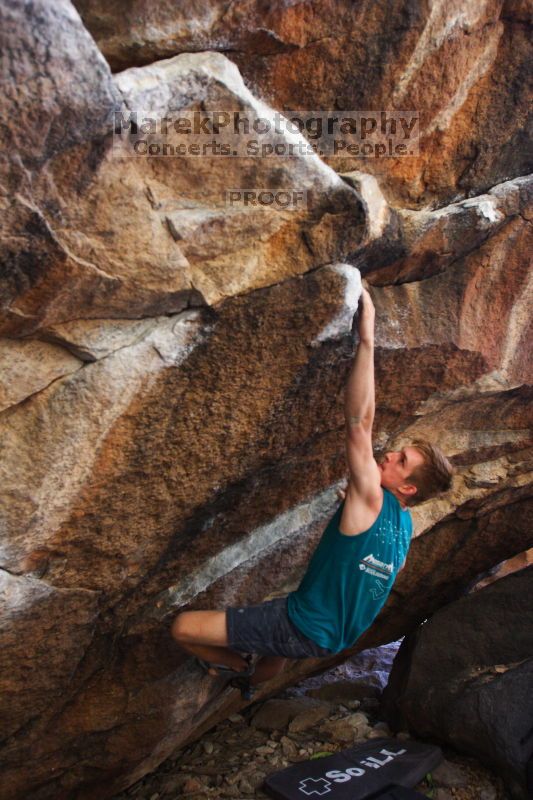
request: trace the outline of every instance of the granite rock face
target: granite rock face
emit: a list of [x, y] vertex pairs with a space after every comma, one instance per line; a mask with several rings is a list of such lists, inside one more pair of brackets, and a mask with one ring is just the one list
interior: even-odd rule
[[[301, 156], [273, 166], [269, 158], [172, 157], [152, 158], [136, 156], [129, 140], [113, 134], [138, 114], [157, 121], [177, 119], [184, 113], [228, 107], [252, 121], [271, 111], [247, 90], [236, 66], [218, 53], [187, 54], [141, 69], [128, 70], [114, 78], [70, 3], [64, 0], [56, 5], [11, 3], [3, 30], [8, 87], [2, 129], [9, 158], [0, 163], [3, 192], [0, 201], [5, 267], [0, 295], [1, 335], [47, 334], [50, 326], [75, 320], [132, 319], [175, 313], [288, 279], [318, 266], [344, 259], [364, 238], [364, 214], [356, 191], [315, 156]], [[228, 206], [226, 192], [253, 187], [258, 191], [300, 191], [307, 202], [282, 212], [266, 205]], [[54, 36], [53, 57], [28, 32], [32, 7], [41, 37]], [[67, 68], [79, 41], [85, 70], [83, 82]], [[43, 126], [50, 131], [37, 154], [32, 142], [41, 138]], [[68, 124], [69, 135], [54, 130]], [[22, 46], [26, 46], [26, 58], [17, 57]]]
[[522, 622], [533, 616], [533, 568], [529, 567], [438, 610], [423, 626], [405, 638], [395, 660], [384, 698], [389, 720], [421, 737], [429, 737], [475, 756], [502, 775], [512, 797], [527, 800], [526, 765], [533, 754], [532, 730], [533, 702], [530, 690], [533, 676], [533, 630]]
[[[355, 650], [398, 639], [496, 565], [530, 548], [531, 458], [531, 178], [517, 170], [488, 182], [475, 197], [449, 199], [443, 189], [441, 207], [414, 208], [392, 194], [389, 179], [348, 163], [341, 175], [316, 155], [285, 158], [152, 158], [133, 156], [129, 137], [114, 137], [115, 125], [135, 108], [172, 121], [185, 111], [226, 107], [259, 119], [275, 109], [246, 86], [236, 64], [220, 52], [151, 52], [169, 59], [113, 74], [71, 3], [21, 2], [1, 8], [3, 94], [1, 99], [0, 218], [0, 432], [2, 447], [0, 494], [2, 614], [0, 649], [2, 663], [0, 780], [8, 798], [102, 798], [125, 788], [242, 702], [219, 682], [201, 674], [169, 638], [169, 623], [177, 610], [262, 601], [295, 588], [337, 500], [336, 488], [345, 474], [342, 396], [353, 353], [352, 323], [364, 274], [376, 305], [377, 450], [415, 436], [436, 437], [453, 458], [459, 472], [449, 497], [420, 506], [414, 514], [418, 536], [386, 608]], [[305, 192], [306, 204], [289, 209], [227, 204], [225, 191], [250, 188]], [[265, 694], [337, 662], [299, 662], [265, 689]], [[194, 51], [215, 22], [209, 4], [204, 4], [205, 25], [191, 25], [195, 14], [183, 6]], [[233, 4], [253, 27], [260, 10]], [[306, 4], [288, 4], [283, 13], [298, 14]], [[116, 24], [117, 41], [129, 42]]]
[[532, 13], [530, 5], [522, 0], [454, 0], [450, 2], [416, 3], [405, 0], [384, 3], [365, 0], [354, 7], [350, 0], [301, 0], [289, 3], [277, 0], [266, 7], [257, 0], [239, 0], [225, 6], [213, 0], [175, 5], [167, 0], [105, 3], [101, 0], [76, 0], [75, 4], [114, 71], [190, 51], [213, 50], [224, 52], [236, 63], [253, 91], [282, 112], [299, 110], [341, 112], [360, 110], [416, 110], [420, 116], [420, 155], [413, 159], [336, 157], [330, 161], [335, 170], [361, 168], [377, 176], [390, 202], [412, 208], [481, 194], [495, 184], [531, 171], [531, 116], [527, 109], [530, 79]]

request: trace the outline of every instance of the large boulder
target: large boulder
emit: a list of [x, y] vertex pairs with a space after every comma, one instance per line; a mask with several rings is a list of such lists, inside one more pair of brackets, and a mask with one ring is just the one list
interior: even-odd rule
[[289, 3], [277, 0], [266, 5], [258, 0], [240, 0], [224, 6], [215, 0], [175, 4], [167, 0], [118, 0], [111, 5], [103, 0], [74, 0], [84, 20], [115, 71], [189, 51], [212, 50], [225, 52], [238, 66], [253, 92], [281, 111], [327, 111], [332, 116], [351, 111], [414, 110], [419, 114], [420, 151], [416, 158], [334, 157], [330, 162], [336, 170], [361, 169], [377, 176], [388, 198], [396, 204], [413, 208], [430, 204], [440, 205], [486, 191], [493, 185], [531, 171], [531, 155], [527, 145], [531, 132], [531, 116], [527, 108], [529, 65], [532, 57], [530, 5], [522, 0], [457, 0], [435, 4], [396, 0], [384, 3], [365, 0], [355, 5], [349, 0], [304, 0]]
[[[141, 70], [132, 68], [114, 78], [68, 0], [53, 4], [15, 2], [3, 10], [2, 49], [13, 68], [6, 71], [6, 92], [1, 111], [5, 154], [0, 163], [0, 225], [4, 265], [0, 287], [0, 335], [15, 337], [39, 332], [40, 337], [56, 338], [55, 325], [90, 319], [135, 319], [178, 313], [188, 308], [216, 304], [223, 299], [275, 283], [342, 259], [364, 240], [365, 217], [357, 192], [313, 154], [277, 160], [274, 169], [270, 158], [201, 156], [152, 158], [134, 155], [131, 120], [148, 118], [173, 130], [172, 122], [184, 115], [230, 108], [252, 122], [274, 113], [247, 90], [236, 66], [220, 53], [185, 54]], [[264, 205], [228, 205], [227, 190], [250, 190], [269, 192], [300, 192], [305, 201], [288, 209]], [[78, 38], [83, 67], [68, 69]], [[31, 13], [38, 19], [39, 38], [30, 37]], [[48, 55], [42, 40], [54, 37], [53, 55]], [[167, 145], [177, 138], [169, 134]], [[26, 58], [17, 57], [22, 48]]]
[[523, 621], [533, 619], [533, 566], [498, 580], [492, 585], [443, 607], [405, 638], [398, 652], [383, 699], [388, 718], [396, 729], [407, 726], [415, 735], [444, 743], [478, 758], [503, 776], [511, 797], [527, 800], [530, 796], [526, 786], [526, 766], [533, 757], [533, 694], [533, 627]]
[[[196, 110], [235, 109], [256, 120], [274, 112], [246, 86], [235, 64], [219, 52], [189, 52], [113, 75], [69, 2], [16, 2], [1, 8], [3, 65], [1, 187], [0, 376], [2, 621], [0, 632], [2, 665], [0, 778], [7, 798], [101, 799], [129, 785], [243, 702], [199, 670], [169, 637], [169, 623], [177, 610], [256, 602], [294, 589], [336, 503], [336, 487], [345, 474], [342, 395], [353, 354], [352, 323], [364, 272], [376, 305], [377, 447], [419, 435], [439, 438], [459, 469], [453, 490], [446, 498], [420, 506], [414, 514], [417, 537], [387, 606], [353, 651], [398, 639], [496, 564], [530, 548], [531, 363], [527, 329], [530, 298], [531, 178], [517, 177], [485, 187], [481, 195], [433, 209], [407, 209], [391, 203], [376, 176], [352, 168], [340, 176], [315, 154], [287, 159], [138, 157], [132, 153], [133, 135], [114, 136], [114, 123], [138, 108], [160, 121]], [[306, 204], [291, 210], [240, 205], [229, 209], [222, 196], [228, 188], [297, 189], [306, 192]], [[300, 661], [261, 691], [266, 694], [346, 658], [347, 652], [327, 662]]]

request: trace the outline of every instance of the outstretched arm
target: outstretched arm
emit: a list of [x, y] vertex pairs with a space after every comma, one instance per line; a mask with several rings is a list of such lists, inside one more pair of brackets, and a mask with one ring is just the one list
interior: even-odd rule
[[345, 414], [348, 432], [359, 427], [371, 432], [375, 410], [374, 369], [374, 326], [375, 310], [368, 290], [362, 289], [362, 307], [359, 314], [359, 343], [346, 387], [345, 398]]
[[358, 328], [360, 340], [346, 387], [345, 396], [346, 447], [350, 478], [349, 489], [355, 490], [360, 498], [371, 503], [381, 497], [379, 469], [373, 456], [372, 439], [372, 431], [375, 409], [374, 366], [374, 329], [375, 311], [369, 292], [363, 288], [362, 297], [362, 307], [359, 314]]

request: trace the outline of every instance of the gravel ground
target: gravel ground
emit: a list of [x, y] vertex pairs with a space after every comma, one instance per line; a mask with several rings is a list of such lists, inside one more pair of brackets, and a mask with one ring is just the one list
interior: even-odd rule
[[[269, 798], [261, 787], [266, 775], [297, 762], [356, 746], [369, 739], [393, 736], [380, 715], [379, 696], [388, 671], [388, 665], [362, 677], [361, 666], [355, 659], [283, 692], [278, 697], [252, 704], [241, 713], [233, 715], [208, 732], [197, 742], [177, 752], [154, 772], [114, 798], [114, 800], [175, 800], [189, 798], [197, 800], [216, 800], [226, 798], [245, 800]], [[444, 761], [415, 788], [433, 800], [509, 800], [501, 779], [475, 760], [443, 747]], [[410, 737], [406, 731], [397, 735], [398, 743]], [[385, 661], [394, 655], [394, 648], [385, 653]], [[365, 654], [367, 669], [369, 655]]]

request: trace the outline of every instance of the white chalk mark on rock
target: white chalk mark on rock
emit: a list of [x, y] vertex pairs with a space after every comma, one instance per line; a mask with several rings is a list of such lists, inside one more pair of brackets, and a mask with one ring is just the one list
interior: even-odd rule
[[335, 319], [330, 322], [317, 336], [312, 343], [314, 345], [327, 340], [336, 339], [351, 333], [351, 328], [354, 315], [357, 310], [358, 304], [362, 289], [361, 282], [361, 276], [358, 269], [348, 264], [341, 263], [330, 266], [334, 271], [345, 277], [346, 281], [345, 285], [344, 304], [342, 309]]

